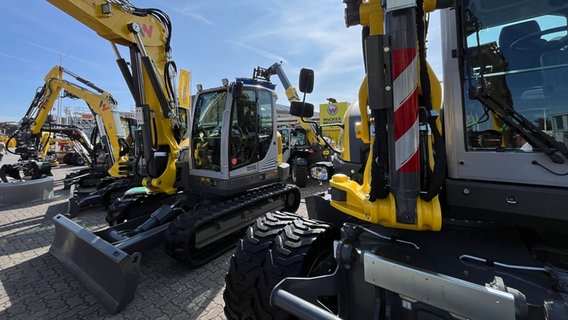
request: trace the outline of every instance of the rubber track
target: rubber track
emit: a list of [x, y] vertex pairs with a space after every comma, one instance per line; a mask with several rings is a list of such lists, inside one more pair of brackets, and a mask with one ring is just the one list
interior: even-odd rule
[[223, 295], [225, 303], [224, 311], [227, 319], [261, 319], [251, 310], [262, 311], [261, 307], [254, 302], [258, 301], [259, 295], [257, 289], [258, 278], [267, 255], [267, 251], [272, 245], [276, 237], [284, 227], [300, 217], [292, 213], [280, 212], [270, 212], [255, 221], [253, 225], [248, 227], [245, 235], [238, 243], [235, 252], [232, 256], [228, 273], [225, 278], [226, 287]]
[[298, 187], [290, 184], [274, 184], [254, 189], [236, 198], [230, 199], [216, 204], [199, 206], [194, 210], [182, 213], [173, 220], [169, 225], [165, 233], [165, 249], [168, 254], [174, 258], [184, 262], [190, 267], [198, 267], [206, 263], [212, 259], [233, 248], [236, 240], [243, 235], [240, 233], [234, 233], [221, 241], [217, 241], [214, 243], [198, 250], [193, 246], [194, 235], [200, 226], [232, 213], [247, 210], [252, 210], [271, 201], [275, 198], [291, 193], [299, 193]]

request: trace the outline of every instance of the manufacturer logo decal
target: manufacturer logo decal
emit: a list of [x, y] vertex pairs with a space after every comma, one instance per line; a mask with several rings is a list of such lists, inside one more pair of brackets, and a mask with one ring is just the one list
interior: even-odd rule
[[328, 106], [327, 111], [329, 115], [333, 115], [337, 114], [338, 110], [338, 107], [335, 105], [332, 104]]

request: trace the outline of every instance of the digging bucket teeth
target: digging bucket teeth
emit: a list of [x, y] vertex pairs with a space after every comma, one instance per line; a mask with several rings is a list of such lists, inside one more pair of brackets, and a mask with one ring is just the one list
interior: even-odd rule
[[129, 254], [116, 247], [62, 215], [58, 214], [53, 219], [55, 226], [55, 237], [49, 252], [85, 286], [106, 308], [110, 313], [114, 314], [125, 308], [134, 298], [139, 280], [140, 274], [139, 268], [142, 256], [139, 252]]

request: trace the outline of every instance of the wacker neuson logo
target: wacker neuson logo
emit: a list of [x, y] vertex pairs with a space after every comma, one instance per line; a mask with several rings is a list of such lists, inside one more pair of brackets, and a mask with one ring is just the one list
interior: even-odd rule
[[[334, 124], [338, 124], [342, 122], [342, 119], [347, 109], [349, 104], [346, 102], [335, 102], [327, 104], [320, 104], [320, 125]], [[339, 130], [339, 127], [331, 129], [330, 127], [327, 131], [332, 130]]]
[[336, 105], [330, 104], [327, 109], [328, 114], [333, 116], [333, 115], [337, 114], [338, 110], [338, 107]]

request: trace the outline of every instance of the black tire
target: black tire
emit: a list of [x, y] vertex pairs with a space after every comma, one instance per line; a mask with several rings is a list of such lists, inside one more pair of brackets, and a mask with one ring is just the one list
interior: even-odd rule
[[284, 210], [284, 211], [293, 213], [297, 211], [300, 205], [301, 199], [301, 193], [299, 189], [295, 187], [291, 190], [286, 195]]
[[230, 263], [230, 267], [225, 279], [226, 286], [223, 295], [225, 303], [224, 311], [227, 319], [260, 319], [253, 310], [262, 310], [261, 305], [255, 305], [259, 302], [258, 297], [257, 286], [260, 273], [267, 256], [267, 252], [282, 229], [300, 217], [290, 213], [270, 212], [264, 216], [256, 220], [256, 222], [248, 228], [246, 234], [237, 244], [235, 252], [232, 256]]
[[299, 187], [305, 187], [308, 183], [308, 168], [305, 166], [300, 165], [300, 166], [297, 165], [293, 165], [292, 168], [291, 172], [291, 176], [293, 183]]
[[8, 182], [7, 175], [11, 166], [12, 165], [5, 164], [0, 167], [0, 178], [2, 181], [2, 182], [6, 183]]
[[74, 162], [75, 162], [75, 165], [80, 166], [86, 165], [85, 164], [85, 160], [79, 155], [77, 155], [77, 156]]
[[41, 171], [39, 165], [35, 162], [31, 162], [27, 165], [29, 166], [26, 168], [27, 173], [30, 175], [32, 180], [40, 179], [42, 176]]
[[72, 154], [68, 153], [67, 152], [63, 158], [63, 162], [68, 165], [71, 165], [72, 159]]
[[[227, 306], [225, 312], [228, 319], [287, 319], [291, 316], [282, 309], [270, 306], [269, 298], [273, 288], [284, 278], [293, 276], [302, 277], [329, 274], [335, 270], [335, 262], [333, 258], [333, 240], [337, 238], [337, 232], [330, 225], [312, 220], [302, 218], [298, 218], [284, 227], [268, 248], [267, 243], [263, 243], [261, 249], [265, 254], [264, 263], [256, 280], [256, 285], [249, 283], [244, 284], [236, 290], [228, 282], [225, 290], [231, 290], [231, 295], [225, 295], [226, 305], [238, 305], [240, 308], [237, 316], [227, 312]], [[238, 274], [232, 274], [230, 269], [227, 278], [238, 277]], [[237, 298], [242, 299], [246, 296], [246, 301], [231, 300]]]

